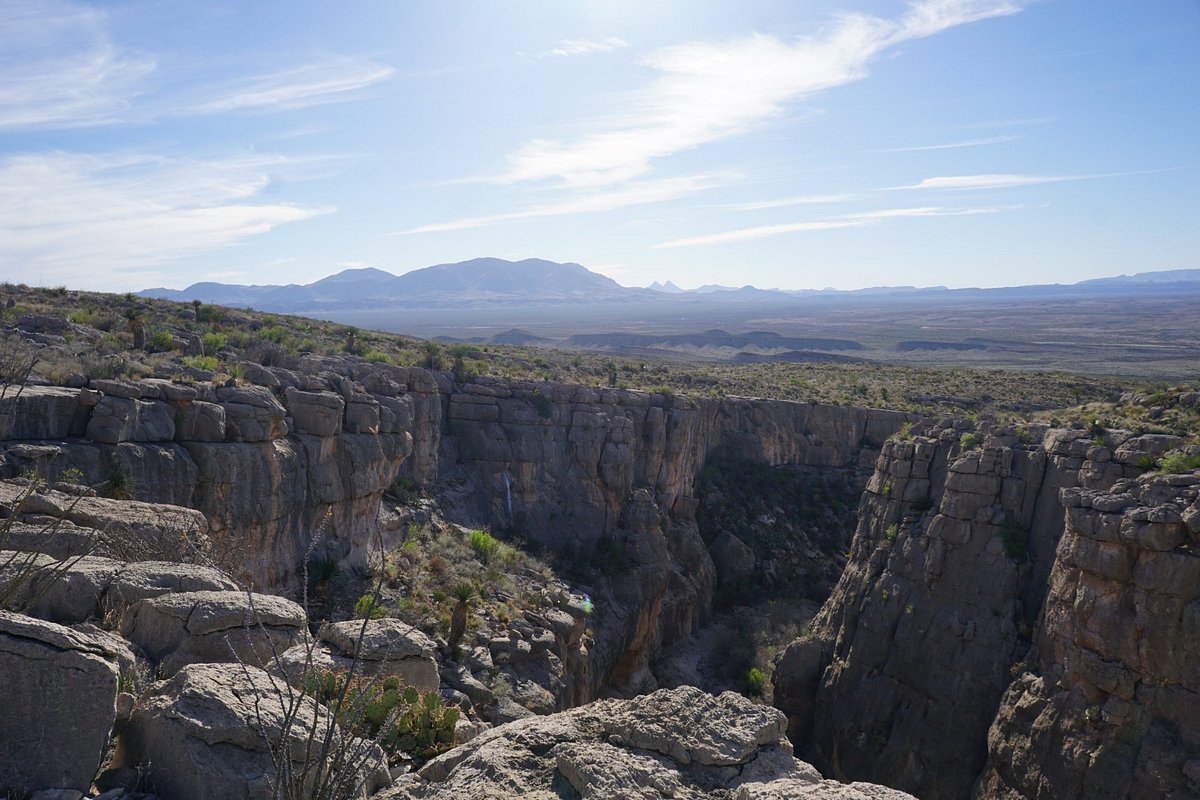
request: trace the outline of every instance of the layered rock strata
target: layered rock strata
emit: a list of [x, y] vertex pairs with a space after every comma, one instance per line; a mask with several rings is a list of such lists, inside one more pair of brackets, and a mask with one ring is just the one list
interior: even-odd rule
[[[988, 757], [989, 727], [999, 743], [997, 708], [1036, 640], [1042, 651], [1076, 647], [1087, 610], [1058, 601], [1051, 575], [1057, 580], [1075, 556], [1074, 535], [1063, 536], [1067, 504], [1126, 485], [1168, 448], [1181, 443], [1173, 437], [1061, 430], [1005, 432], [958, 423], [916, 427], [913, 436], [886, 444], [860, 507], [859, 522], [848, 567], [806, 638], [793, 644], [780, 659], [775, 679], [775, 702], [789, 714], [792, 735], [804, 755], [835, 776], [883, 782], [932, 799], [969, 797]], [[1157, 607], [1155, 598], [1108, 593], [1105, 602], [1123, 596], [1126, 609]], [[1134, 624], [1102, 635], [1137, 638], [1149, 634], [1145, 625]], [[1057, 788], [1043, 789], [1014, 797], [1058, 797]], [[1092, 557], [1109, 563], [1115, 555], [1092, 548]], [[1159, 634], [1171, 637], [1178, 632], [1168, 624]], [[1136, 622], [1112, 617], [1114, 624]]]
[[988, 760], [974, 797], [1019, 800], [1049, 797], [1065, 800], [1135, 798], [1180, 800], [1200, 795], [1200, 558], [1200, 475], [1169, 475], [1119, 482], [1107, 491], [1067, 489], [1061, 493], [1068, 520], [1050, 580], [1042, 625], [1024, 669], [1006, 692], [988, 736]]
[[599, 637], [588, 673], [593, 686], [573, 694], [582, 700], [613, 679], [634, 689], [654, 685], [645, 663], [661, 645], [691, 633], [707, 614], [715, 578], [712, 558], [696, 530], [694, 484], [707, 459], [716, 452], [766, 463], [845, 468], [869, 467], [885, 439], [911, 417], [897, 412], [738, 398], [698, 399], [540, 382], [482, 379], [460, 386], [441, 373], [316, 355], [302, 357], [298, 371], [243, 363], [241, 386], [186, 385], [165, 380], [94, 381], [85, 389], [39, 389], [0, 402], [0, 417], [12, 419], [0, 448], [0, 475], [35, 470], [52, 479], [77, 468], [86, 482], [111, 488], [116, 482], [139, 499], [198, 509], [206, 519], [205, 534], [218, 563], [255, 588], [281, 590], [293, 585], [317, 538], [317, 553], [365, 566], [370, 550], [395, 544], [378, 523], [381, 496], [397, 477], [436, 486], [453, 519], [464, 524], [518, 531], [559, 552], [591, 560], [606, 547], [623, 566], [597, 593]]

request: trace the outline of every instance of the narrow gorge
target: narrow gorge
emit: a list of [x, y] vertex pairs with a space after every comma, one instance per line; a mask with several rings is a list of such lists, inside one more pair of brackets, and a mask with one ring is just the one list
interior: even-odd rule
[[[1156, 459], [1185, 444], [1178, 437], [1034, 426], [1019, 429], [891, 411], [744, 398], [706, 398], [495, 378], [456, 382], [450, 373], [372, 363], [353, 357], [306, 355], [293, 370], [242, 362], [237, 381], [107, 380], [75, 386], [29, 386], [0, 400], [0, 464], [9, 512], [24, 515], [8, 545], [19, 550], [19, 533], [42, 519], [61, 519], [55, 537], [96, 529], [106, 555], [125, 562], [184, 561], [202, 551], [212, 573], [151, 579], [190, 599], [182, 612], [147, 589], [126, 596], [145, 605], [121, 619], [121, 631], [149, 653], [162, 638], [160, 618], [236, 617], [228, 592], [238, 585], [298, 599], [316, 559], [364, 574], [409, 540], [412, 515], [398, 495], [427, 498], [424, 514], [547, 554], [561, 564], [592, 564], [586, 586], [555, 577], [547, 606], [483, 637], [464, 664], [436, 663], [430, 640], [405, 668], [431, 688], [485, 706], [509, 708], [495, 722], [567, 710], [603, 698], [630, 698], [682, 683], [670, 657], [699, 641], [734, 589], [749, 584], [783, 605], [827, 598], [806, 632], [778, 656], [772, 692], [797, 755], [838, 781], [870, 781], [927, 798], [1185, 798], [1200, 790], [1196, 656], [1200, 630], [1200, 477], [1152, 472]], [[715, 470], [743, 471], [748, 493], [763, 476], [743, 464], [794, 471], [805, 487], [825, 477], [859, 500], [856, 527], [826, 521], [824, 534], [779, 516], [816, 499], [747, 510], [749, 525], [792, 539], [790, 552], [768, 537], [724, 529], [703, 506]], [[23, 609], [54, 622], [77, 624], [105, 613], [99, 601], [76, 608], [54, 591]], [[104, 567], [88, 562], [69, 576], [97, 597], [111, 595], [133, 565]], [[290, 604], [273, 610], [269, 640], [285, 650], [303, 638], [304, 614]], [[204, 678], [187, 664], [206, 660], [173, 648], [158, 658], [184, 692]], [[74, 496], [62, 481], [70, 472], [84, 485], [125, 485], [129, 500]], [[16, 503], [22, 476], [39, 476], [53, 487]], [[205, 655], [215, 652], [205, 633], [227, 630], [214, 622], [184, 644]], [[510, 698], [485, 680], [504, 664], [516, 685]], [[336, 632], [321, 632], [330, 660], [348, 651]], [[767, 733], [753, 747], [775, 747], [778, 733]]]

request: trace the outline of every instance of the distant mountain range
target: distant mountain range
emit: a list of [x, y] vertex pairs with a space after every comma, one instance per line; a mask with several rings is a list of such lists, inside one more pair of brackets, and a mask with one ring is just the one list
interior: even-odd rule
[[285, 313], [314, 313], [402, 308], [524, 306], [579, 304], [681, 303], [702, 304], [786, 304], [812, 299], [889, 299], [934, 302], [941, 300], [1007, 300], [1134, 296], [1200, 294], [1200, 269], [1183, 269], [1088, 280], [1069, 285], [1053, 284], [980, 289], [948, 289], [944, 287], [875, 287], [852, 291], [826, 290], [787, 290], [711, 285], [685, 291], [669, 281], [644, 288], [626, 287], [579, 264], [530, 259], [514, 262], [496, 258], [480, 258], [462, 262], [436, 265], [398, 275], [374, 268], [348, 269], [306, 285], [240, 285], [209, 282], [197, 283], [182, 290], [151, 288], [139, 292], [140, 296], [185, 301], [199, 300], [207, 303]]

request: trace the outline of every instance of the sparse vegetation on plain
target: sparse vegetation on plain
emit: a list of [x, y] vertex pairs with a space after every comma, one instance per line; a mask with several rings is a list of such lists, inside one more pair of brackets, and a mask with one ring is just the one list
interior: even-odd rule
[[[182, 364], [181, 379], [189, 379], [188, 369], [231, 377], [238, 362], [249, 361], [287, 368], [305, 353], [344, 355], [350, 343], [354, 352], [376, 362], [441, 369], [452, 365], [455, 377], [465, 380], [484, 375], [653, 391], [663, 395], [767, 397], [805, 402], [879, 407], [933, 414], [1023, 415], [1089, 403], [1113, 402], [1131, 387], [1130, 380], [1062, 373], [870, 363], [777, 362], [737, 363], [681, 357], [673, 352], [623, 357], [609, 353], [507, 345], [446, 344], [324, 321], [193, 303], [74, 291], [64, 293], [10, 284], [0, 290], [0, 301], [11, 298], [12, 306], [0, 310], [0, 325], [41, 317], [57, 317], [75, 324], [62, 329], [63, 345], [39, 356], [36, 370], [53, 382], [63, 382], [74, 373], [91, 378], [148, 375], [167, 362]], [[169, 348], [163, 336], [139, 346], [131, 329], [138, 326], [171, 336]], [[535, 408], [541, 417], [552, 413], [548, 400]], [[192, 339], [197, 339], [204, 353], [187, 352]]]

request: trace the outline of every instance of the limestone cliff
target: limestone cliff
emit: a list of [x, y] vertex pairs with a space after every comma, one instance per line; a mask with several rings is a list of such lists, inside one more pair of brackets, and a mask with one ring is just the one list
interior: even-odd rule
[[[988, 757], [988, 733], [1016, 668], [1026, 658], [1035, 639], [1047, 653], [1077, 646], [1078, 613], [1052, 589], [1045, 611], [1047, 576], [1059, 579], [1072, 546], [1063, 535], [1065, 512], [1060, 496], [1077, 499], [1083, 489], [1101, 491], [1141, 474], [1145, 464], [1179, 439], [1107, 431], [1101, 442], [1095, 433], [1062, 430], [1007, 432], [950, 422], [916, 427], [911, 437], [886, 443], [863, 501], [849, 565], [806, 638], [793, 644], [781, 658], [776, 675], [776, 703], [789, 714], [792, 735], [804, 755], [835, 776], [878, 781], [930, 799], [968, 797]], [[996, 721], [994, 746], [1029, 745], [1029, 730]], [[1054, 787], [1011, 797], [1060, 797]], [[1151, 606], [1125, 595], [1128, 609]], [[1127, 636], [1136, 638], [1138, 627], [1129, 625]]]
[[1107, 491], [1068, 489], [1061, 492], [1068, 518], [1047, 594], [1043, 624], [1024, 670], [1007, 691], [988, 736], [988, 762], [976, 788], [976, 798], [1025, 799], [1192, 798], [1200, 792], [1200, 668], [1200, 475], [1167, 475], [1120, 482]]
[[739, 398], [692, 398], [541, 382], [488, 379], [457, 385], [444, 373], [368, 363], [358, 358], [303, 356], [297, 371], [242, 363], [238, 385], [183, 384], [166, 380], [94, 381], [86, 388], [29, 387], [20, 397], [1, 401], [3, 475], [33, 469], [54, 480], [73, 467], [91, 484], [105, 483], [139, 499], [197, 508], [207, 519], [216, 560], [263, 589], [282, 590], [294, 582], [321, 519], [330, 515], [329, 535], [319, 546], [332, 555], [361, 565], [382, 534], [378, 519], [381, 496], [398, 476], [435, 489], [452, 519], [463, 524], [515, 531], [562, 555], [605, 562], [605, 576], [595, 588], [597, 632], [590, 673], [593, 688], [615, 684], [634, 690], [654, 687], [646, 661], [661, 645], [691, 633], [709, 611], [715, 577], [713, 562], [696, 525], [695, 483], [708, 458], [718, 452], [763, 463], [845, 468], [871, 465], [886, 438], [912, 417], [898, 412]]

